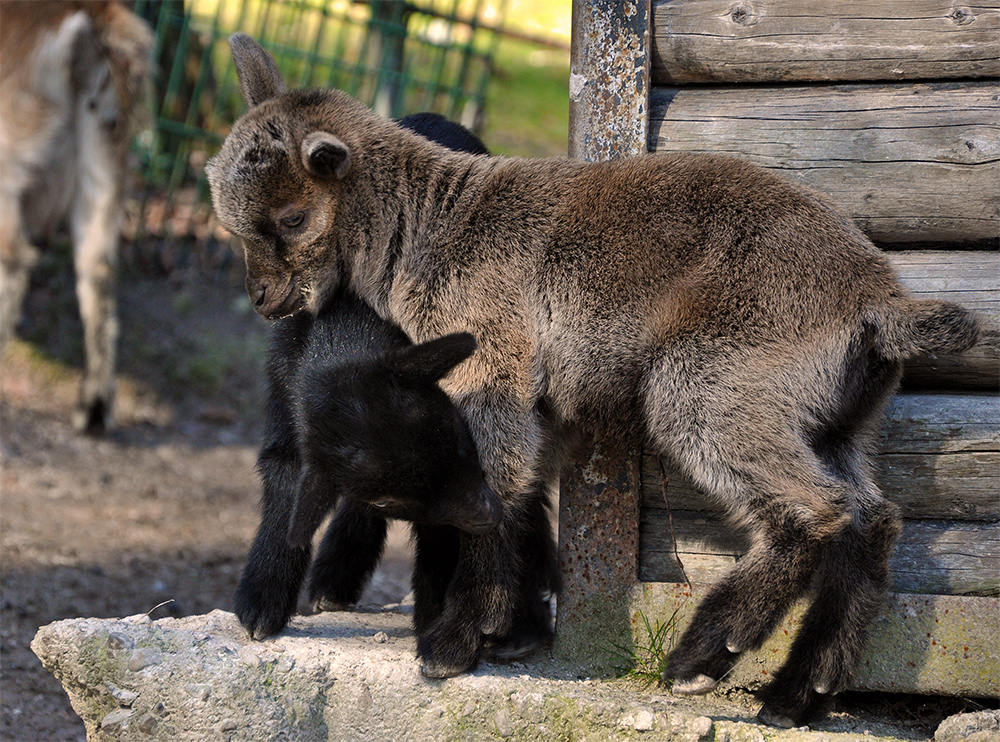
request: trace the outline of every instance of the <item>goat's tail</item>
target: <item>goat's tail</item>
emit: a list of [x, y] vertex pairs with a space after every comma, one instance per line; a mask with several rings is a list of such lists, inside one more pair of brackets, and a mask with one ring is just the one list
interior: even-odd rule
[[935, 299], [915, 299], [906, 297], [876, 311], [877, 316], [873, 317], [879, 351], [886, 359], [903, 360], [918, 355], [936, 353], [959, 353], [973, 347], [979, 339], [980, 329], [978, 320], [970, 311], [954, 303]]

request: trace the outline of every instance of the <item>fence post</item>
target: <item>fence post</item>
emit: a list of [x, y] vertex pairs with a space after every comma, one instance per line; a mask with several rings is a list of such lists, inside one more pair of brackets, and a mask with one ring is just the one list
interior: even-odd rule
[[[605, 651], [616, 645], [630, 645], [630, 599], [638, 577], [639, 451], [619, 441], [595, 439], [587, 452], [562, 475], [559, 499], [559, 561], [564, 583], [558, 602], [555, 654], [564, 659], [585, 665], [592, 673], [610, 668], [613, 658]], [[574, 0], [571, 43], [569, 155], [590, 161], [604, 160], [646, 153], [648, 132], [650, 0], [623, 3], [618, 0]]]

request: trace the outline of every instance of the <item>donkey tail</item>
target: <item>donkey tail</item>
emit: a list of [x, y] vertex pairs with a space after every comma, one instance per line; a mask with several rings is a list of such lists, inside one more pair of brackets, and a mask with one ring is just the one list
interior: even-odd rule
[[960, 353], [974, 346], [979, 339], [980, 329], [978, 320], [969, 310], [954, 303], [935, 299], [913, 299], [906, 296], [888, 307], [882, 308], [873, 324], [877, 327], [878, 346], [883, 356], [889, 359], [902, 360], [919, 355], [937, 353]]

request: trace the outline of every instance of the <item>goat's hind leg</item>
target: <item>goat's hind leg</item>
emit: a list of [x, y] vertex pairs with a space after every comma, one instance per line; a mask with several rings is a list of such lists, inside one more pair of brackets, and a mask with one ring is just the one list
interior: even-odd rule
[[844, 506], [847, 496], [842, 486], [822, 471], [822, 466], [805, 441], [789, 433], [787, 421], [776, 416], [780, 400], [768, 406], [766, 389], [739, 396], [722, 389], [693, 389], [665, 364], [663, 376], [651, 382], [648, 415], [650, 439], [666, 453], [670, 453], [680, 466], [704, 491], [712, 493], [751, 534], [751, 547], [730, 572], [706, 594], [677, 647], [669, 654], [662, 678], [674, 680], [673, 692], [687, 694], [709, 692], [731, 668], [741, 652], [758, 648], [771, 633], [797, 597], [806, 591], [817, 569], [821, 546], [845, 523]]
[[799, 725], [823, 713], [829, 704], [830, 697], [846, 687], [856, 667], [871, 622], [884, 602], [889, 585], [888, 560], [900, 529], [898, 507], [882, 498], [867, 476], [859, 473], [851, 477], [858, 496], [853, 506], [853, 518], [850, 524], [823, 546], [815, 597], [801, 624], [790, 654], [772, 682], [760, 694], [765, 703], [759, 714], [762, 721], [775, 726], [789, 727]]
[[786, 482], [787, 492], [773, 494], [774, 499], [753, 515], [751, 521], [754, 532], [750, 548], [728, 575], [713, 587], [702, 601], [676, 649], [669, 655], [663, 676], [674, 679], [673, 692], [683, 694], [709, 692], [731, 668], [742, 652], [758, 648], [773, 631], [794, 600], [806, 591], [815, 573], [823, 542], [829, 535], [837, 519], [831, 511], [810, 512], [794, 500], [795, 483]]

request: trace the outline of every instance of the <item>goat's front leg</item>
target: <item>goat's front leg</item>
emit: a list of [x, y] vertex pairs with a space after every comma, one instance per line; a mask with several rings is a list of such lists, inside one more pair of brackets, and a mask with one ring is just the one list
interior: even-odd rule
[[286, 626], [297, 606], [298, 596], [311, 559], [311, 548], [294, 548], [289, 543], [288, 534], [294, 497], [300, 476], [300, 463], [295, 445], [265, 447], [259, 458], [258, 465], [263, 481], [262, 518], [235, 595], [234, 610], [241, 623], [255, 640], [280, 632]]
[[534, 538], [533, 521], [528, 515], [531, 501], [538, 489], [537, 476], [539, 459], [545, 438], [540, 420], [533, 409], [514, 396], [495, 388], [478, 391], [457, 400], [476, 439], [480, 459], [488, 484], [500, 495], [504, 508], [500, 523], [494, 531], [483, 535], [462, 534], [457, 565], [448, 589], [443, 612], [418, 639], [418, 655], [422, 661], [422, 673], [429, 677], [449, 677], [470, 669], [478, 662], [484, 635], [505, 636], [511, 632], [518, 606], [523, 576], [524, 546]]
[[309, 325], [298, 322], [294, 326], [298, 331], [275, 335], [276, 341], [269, 366], [269, 386], [265, 443], [258, 457], [258, 470], [262, 479], [261, 521], [234, 598], [234, 610], [241, 623], [254, 639], [260, 639], [282, 630], [296, 609], [299, 592], [310, 562], [311, 548], [292, 548], [289, 539], [289, 529], [302, 467], [289, 392], [283, 381], [293, 374], [299, 361], [302, 339], [308, 335]]
[[511, 628], [519, 594], [519, 583], [522, 570], [515, 545], [522, 541], [517, 529], [525, 527], [519, 518], [505, 516], [496, 530], [485, 535], [462, 534], [457, 567], [448, 589], [444, 610], [427, 631], [418, 637], [417, 653], [422, 661], [421, 673], [428, 677], [437, 678], [450, 677], [471, 669], [477, 664], [482, 647], [484, 634], [507, 635]]
[[358, 601], [371, 578], [383, 554], [388, 526], [386, 519], [373, 514], [367, 504], [345, 499], [336, 513], [321, 543], [310, 573], [309, 588], [309, 599], [315, 611], [335, 611], [344, 610]]

